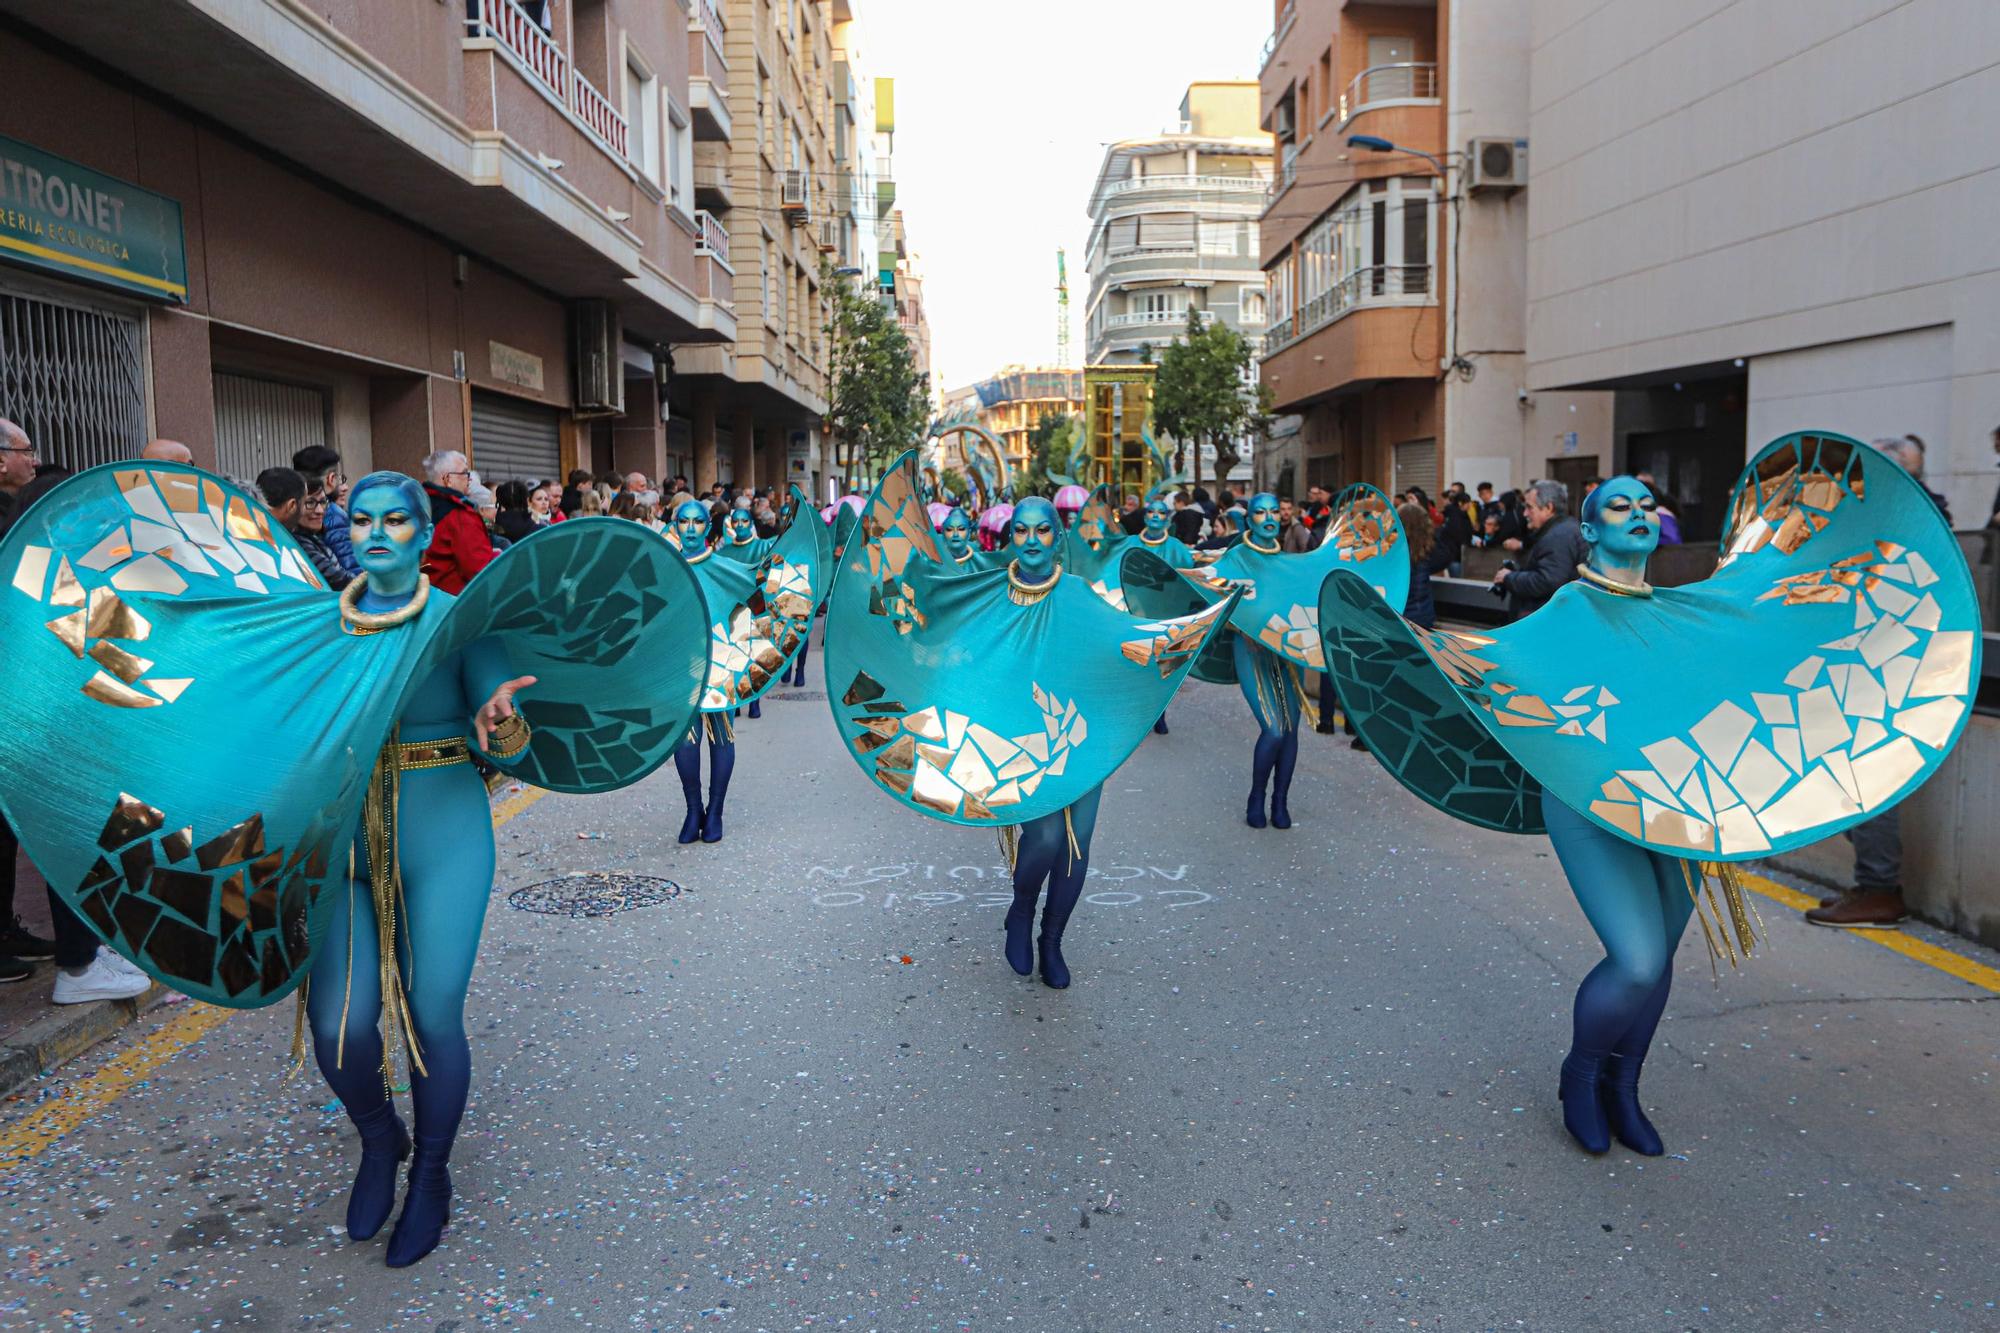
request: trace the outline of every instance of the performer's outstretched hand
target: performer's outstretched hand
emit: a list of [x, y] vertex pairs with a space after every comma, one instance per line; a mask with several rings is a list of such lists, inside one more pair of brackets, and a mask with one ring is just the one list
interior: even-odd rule
[[497, 725], [514, 715], [513, 696], [518, 692], [537, 683], [535, 676], [523, 676], [506, 681], [496, 687], [492, 695], [480, 708], [474, 717], [477, 740], [481, 750], [486, 750], [490, 732]]

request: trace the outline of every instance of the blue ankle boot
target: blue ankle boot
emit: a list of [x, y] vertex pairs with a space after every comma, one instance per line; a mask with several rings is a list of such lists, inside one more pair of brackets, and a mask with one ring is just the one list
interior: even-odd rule
[[1562, 1063], [1559, 1091], [1565, 1128], [1586, 1151], [1595, 1154], [1605, 1153], [1610, 1145], [1610, 1132], [1599, 1092], [1605, 1057], [1572, 1052]]
[[362, 1142], [362, 1155], [347, 1209], [347, 1227], [351, 1240], [366, 1241], [377, 1235], [393, 1211], [400, 1163], [411, 1153], [411, 1140], [391, 1102], [385, 1101], [377, 1110], [352, 1118]]
[[387, 1247], [386, 1260], [388, 1268], [405, 1268], [422, 1260], [437, 1247], [450, 1212], [451, 1184], [447, 1165], [451, 1141], [420, 1138], [416, 1140], [409, 1181], [402, 1212]]
[[1612, 1056], [1605, 1061], [1601, 1084], [1602, 1102], [1610, 1128], [1620, 1142], [1639, 1154], [1656, 1157], [1664, 1154], [1663, 1140], [1645, 1114], [1637, 1098], [1636, 1089], [1642, 1062], [1642, 1058]]

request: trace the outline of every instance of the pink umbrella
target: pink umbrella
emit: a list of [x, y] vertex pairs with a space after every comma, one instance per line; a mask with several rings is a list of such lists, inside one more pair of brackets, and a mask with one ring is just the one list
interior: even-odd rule
[[982, 530], [994, 533], [1004, 532], [1014, 511], [1014, 505], [1003, 502], [987, 508], [980, 514], [979, 525]]
[[933, 501], [927, 507], [927, 513], [934, 529], [940, 529], [945, 518], [952, 512], [953, 506], [942, 502]]
[[1073, 484], [1061, 487], [1055, 494], [1054, 503], [1057, 510], [1073, 513], [1081, 510], [1089, 501], [1089, 492], [1083, 487]]
[[865, 509], [867, 502], [867, 497], [857, 494], [848, 494], [842, 496], [838, 504], [857, 511]]
[[819, 512], [823, 521], [830, 524], [834, 521], [837, 506], [831, 503], [822, 507]]

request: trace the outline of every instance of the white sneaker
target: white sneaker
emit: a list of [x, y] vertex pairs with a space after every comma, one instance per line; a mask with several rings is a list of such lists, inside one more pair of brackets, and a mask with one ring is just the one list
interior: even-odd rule
[[151, 979], [144, 971], [121, 954], [106, 946], [99, 946], [94, 961], [108, 965], [115, 971], [146, 979], [150, 985]]
[[100, 949], [97, 955], [82, 973], [73, 975], [61, 969], [57, 970], [53, 994], [53, 1003], [60, 1005], [133, 998], [143, 994], [151, 983], [146, 977], [111, 965], [104, 950]]

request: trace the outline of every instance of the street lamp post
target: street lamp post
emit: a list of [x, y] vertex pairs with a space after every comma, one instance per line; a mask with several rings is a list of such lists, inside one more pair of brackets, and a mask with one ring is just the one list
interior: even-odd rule
[[1346, 140], [1347, 146], [1377, 153], [1398, 153], [1421, 158], [1430, 163], [1441, 179], [1447, 174], [1444, 162], [1436, 156], [1427, 152], [1398, 145], [1387, 139], [1371, 135], [1351, 135]]

